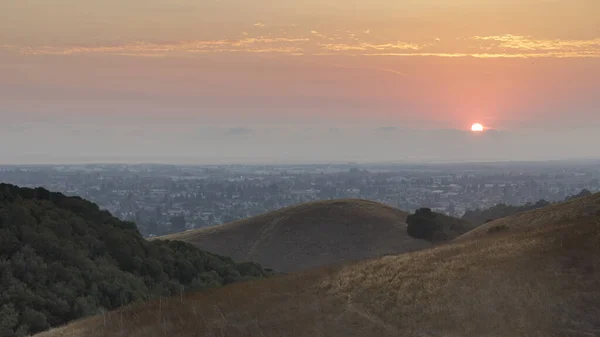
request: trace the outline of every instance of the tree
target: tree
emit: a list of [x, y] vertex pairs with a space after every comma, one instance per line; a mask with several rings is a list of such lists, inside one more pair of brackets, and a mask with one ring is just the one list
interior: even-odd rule
[[435, 232], [439, 229], [437, 224], [435, 220], [436, 215], [432, 211], [430, 208], [421, 208], [416, 210], [415, 214], [409, 215], [407, 218], [407, 233], [412, 237], [419, 239], [429, 240], [429, 241], [433, 240]]
[[23, 324], [29, 327], [30, 330], [35, 332], [47, 330], [49, 327], [46, 317], [44, 313], [29, 308], [24, 311], [22, 316]]
[[16, 329], [18, 324], [19, 318], [18, 312], [17, 312], [12, 304], [3, 305], [0, 309], [0, 337], [10, 337], [14, 336], [14, 332]]
[[575, 195], [569, 196], [571, 197], [566, 197], [565, 200], [566, 201], [574, 200], [575, 199], [588, 196], [592, 194], [589, 190], [585, 189], [584, 188], [581, 192]]

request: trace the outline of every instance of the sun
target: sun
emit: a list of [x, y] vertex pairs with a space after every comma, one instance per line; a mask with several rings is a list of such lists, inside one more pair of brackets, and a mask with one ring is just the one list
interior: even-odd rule
[[471, 127], [471, 131], [476, 132], [480, 132], [484, 131], [484, 126], [482, 124], [478, 123], [473, 123]]

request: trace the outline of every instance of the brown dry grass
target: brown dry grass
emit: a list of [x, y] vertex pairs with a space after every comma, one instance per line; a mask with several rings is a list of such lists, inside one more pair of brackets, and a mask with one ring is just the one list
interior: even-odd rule
[[179, 240], [191, 243], [204, 250], [231, 257], [238, 261], [249, 260], [257, 262], [264, 267], [283, 272], [297, 271], [309, 268], [406, 252], [427, 248], [432, 245], [422, 240], [416, 240], [407, 235], [405, 222], [407, 213], [377, 202], [353, 199], [312, 202], [286, 208], [247, 219], [210, 228], [180, 233], [157, 238], [158, 239]]
[[325, 268], [191, 294], [183, 298], [174, 298], [128, 307], [103, 316], [94, 317], [39, 335], [43, 337], [106, 337], [110, 336], [147, 337], [181, 336], [186, 337], [265, 337], [443, 336], [447, 337], [600, 336], [600, 216], [590, 216], [502, 235], [480, 237], [476, 240], [465, 240], [426, 250], [395, 256], [390, 256], [332, 268]]
[[589, 196], [572, 200], [561, 204], [553, 205], [503, 218], [496, 220], [481, 226], [455, 239], [457, 241], [462, 241], [500, 232], [512, 232], [524, 230], [561, 222], [575, 220], [582, 217], [591, 216], [600, 216], [600, 192]]

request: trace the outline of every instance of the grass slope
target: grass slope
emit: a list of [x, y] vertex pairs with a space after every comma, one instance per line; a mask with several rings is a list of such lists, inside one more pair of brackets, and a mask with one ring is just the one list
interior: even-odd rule
[[296, 271], [314, 267], [391, 254], [396, 254], [431, 247], [426, 241], [414, 239], [407, 235], [405, 222], [407, 214], [394, 208], [379, 203], [363, 200], [345, 199], [340, 200], [312, 202], [286, 208], [247, 219], [210, 228], [169, 235], [157, 239], [179, 240], [190, 243], [202, 249], [231, 257], [239, 261], [249, 260], [258, 262], [264, 267], [283, 272]]
[[511, 232], [524, 230], [541, 226], [551, 224], [567, 221], [571, 221], [588, 216], [600, 216], [600, 193], [584, 197], [573, 199], [566, 202], [545, 207], [503, 218], [490, 222], [462, 235], [455, 240], [459, 241], [476, 238], [490, 234], [501, 232]]
[[[187, 297], [146, 303], [82, 321], [39, 335], [39, 337], [99, 337], [104, 336], [155, 337], [163, 336], [282, 337], [326, 336], [331, 337], [385, 336], [454, 337], [501, 337], [600, 336], [600, 216], [582, 216], [571, 222], [566, 215], [555, 214], [556, 219], [565, 219], [550, 226], [539, 220], [538, 225], [516, 224], [526, 230], [451, 243], [426, 250], [365, 261], [333, 268], [325, 268], [191, 294]], [[577, 200], [570, 208], [580, 205], [585, 211], [587, 200]]]

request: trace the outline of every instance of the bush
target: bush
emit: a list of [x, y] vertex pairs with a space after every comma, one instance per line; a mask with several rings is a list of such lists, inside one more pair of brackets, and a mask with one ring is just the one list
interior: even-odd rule
[[414, 214], [407, 216], [407, 234], [414, 238], [421, 239], [436, 243], [453, 239], [473, 229], [473, 225], [466, 221], [448, 216], [444, 214], [434, 212], [428, 208], [419, 208]]
[[430, 241], [434, 239], [434, 235], [440, 228], [439, 224], [435, 222], [436, 215], [428, 208], [421, 208], [416, 211], [415, 214], [409, 215], [407, 218], [407, 234], [414, 238], [426, 240]]

